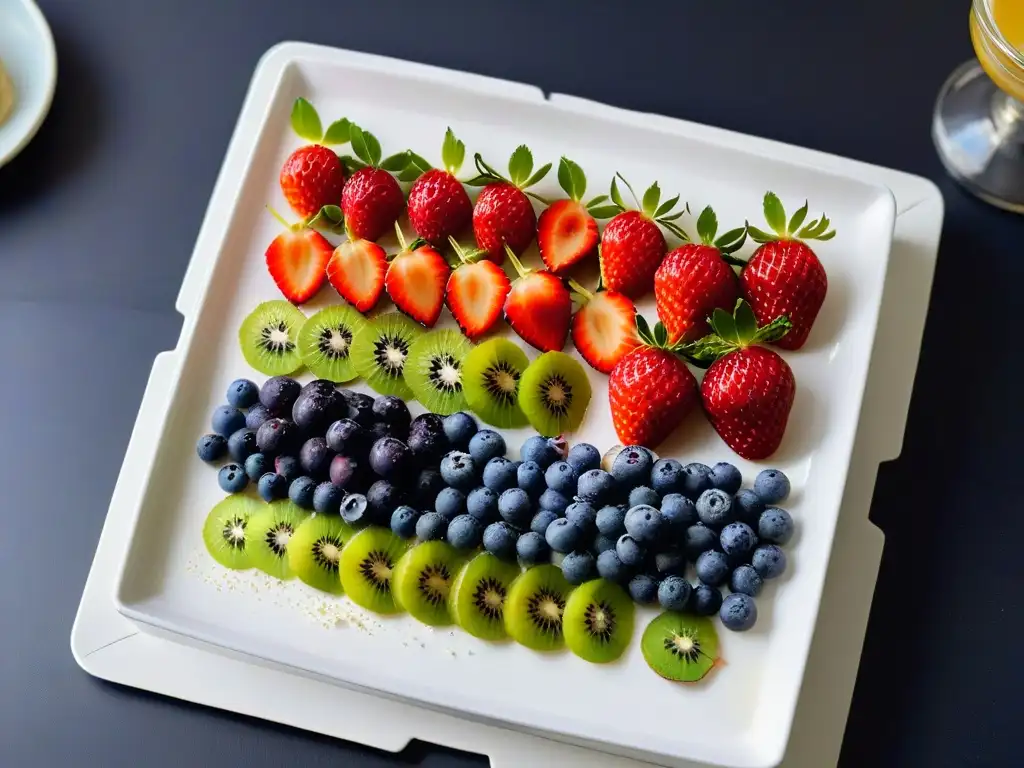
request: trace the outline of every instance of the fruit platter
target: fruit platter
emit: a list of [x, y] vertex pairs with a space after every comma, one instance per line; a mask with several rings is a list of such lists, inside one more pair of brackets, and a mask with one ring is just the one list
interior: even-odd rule
[[378, 74], [340, 84], [319, 64], [284, 78], [266, 115], [198, 305], [186, 309], [175, 376], [115, 597], [119, 611], [142, 629], [468, 717], [662, 763], [688, 759], [755, 766], [784, 748], [813, 630], [861, 405], [893, 230], [893, 195], [882, 187], [633, 126], [552, 111]]

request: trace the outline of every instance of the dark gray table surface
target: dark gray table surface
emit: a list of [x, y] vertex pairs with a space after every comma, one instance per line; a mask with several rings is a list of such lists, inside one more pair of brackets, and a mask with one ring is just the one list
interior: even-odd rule
[[314, 41], [527, 82], [633, 109], [667, 114], [820, 149], [928, 176], [939, 182], [947, 203], [946, 225], [903, 455], [880, 471], [871, 514], [888, 539], [843, 752], [843, 766], [1007, 766], [1019, 763], [1019, 694], [1014, 685], [1022, 640], [1024, 498], [1013, 480], [1024, 430], [1015, 301], [1024, 270], [1020, 247], [1024, 221], [974, 201], [944, 177], [929, 140], [933, 96], [948, 73], [970, 54], [966, 0], [725, 2], [419, 2], [279, 0], [43, 0], [57, 42], [60, 76], [52, 112], [33, 144], [0, 173], [0, 477], [4, 538], [0, 561], [0, 765], [9, 768], [95, 766], [486, 765], [484, 759], [416, 744], [399, 757], [98, 682], [77, 668], [67, 647], [70, 628], [154, 354], [174, 345], [181, 323], [173, 302], [250, 76], [261, 53], [281, 39]]

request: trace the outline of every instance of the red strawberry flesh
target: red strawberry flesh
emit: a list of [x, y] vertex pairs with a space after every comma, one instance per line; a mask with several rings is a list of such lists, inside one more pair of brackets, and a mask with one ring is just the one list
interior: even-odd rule
[[504, 305], [504, 314], [510, 325], [523, 340], [542, 351], [555, 351], [563, 349], [568, 334], [572, 305], [570, 294], [560, 279], [548, 271], [530, 273], [514, 282]]
[[573, 342], [580, 354], [594, 369], [609, 374], [620, 360], [639, 345], [635, 321], [635, 307], [632, 301], [619, 292], [601, 292], [596, 294], [573, 316], [571, 330]]
[[597, 224], [584, 205], [574, 200], [558, 200], [542, 212], [537, 222], [537, 236], [538, 246], [542, 259], [549, 270], [556, 274], [564, 273], [571, 267], [596, 252], [598, 241], [598, 229]]
[[330, 243], [318, 232], [305, 228], [287, 231], [275, 237], [265, 253], [266, 264], [273, 279], [285, 298], [295, 304], [301, 304], [310, 299], [318, 292], [325, 278], [325, 270], [333, 249]]
[[386, 274], [385, 283], [389, 295], [399, 309], [421, 324], [431, 328], [437, 321], [444, 303], [445, 289], [451, 270], [442, 256], [430, 246], [424, 245], [413, 250], [400, 253], [391, 263]]
[[492, 262], [487, 260], [472, 264], [465, 264], [454, 271], [447, 282], [446, 301], [452, 313], [463, 332], [469, 339], [476, 340], [492, 328], [501, 316], [504, 304], [511, 287], [508, 277], [502, 269]]
[[357, 240], [342, 242], [335, 250], [327, 266], [327, 278], [340, 295], [360, 312], [365, 313], [376, 305], [384, 289], [385, 274], [387, 270], [386, 254], [380, 246], [368, 240]]

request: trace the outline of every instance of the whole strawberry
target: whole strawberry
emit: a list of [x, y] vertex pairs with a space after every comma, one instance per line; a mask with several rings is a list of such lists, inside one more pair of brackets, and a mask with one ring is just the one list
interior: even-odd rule
[[465, 154], [465, 145], [456, 138], [449, 127], [446, 133], [442, 149], [442, 161], [445, 169], [432, 169], [427, 162], [417, 155], [410, 153], [411, 163], [405, 174], [400, 175], [401, 180], [410, 180], [406, 174], [421, 173], [410, 189], [407, 205], [410, 222], [417, 236], [439, 247], [450, 237], [456, 236], [469, 226], [472, 216], [472, 205], [465, 189], [455, 175], [461, 167]]
[[283, 193], [290, 207], [300, 216], [307, 219], [313, 217], [326, 205], [338, 205], [346, 175], [341, 160], [326, 144], [342, 144], [348, 141], [348, 120], [342, 119], [332, 124], [325, 133], [315, 108], [306, 99], [300, 98], [292, 105], [291, 124], [296, 134], [312, 143], [295, 150], [285, 161], [279, 175], [279, 182]]
[[659, 322], [652, 331], [642, 316], [636, 316], [638, 334], [643, 345], [625, 355], [613, 368], [609, 378], [609, 401], [614, 426], [620, 442], [625, 445], [641, 445], [653, 449], [666, 439], [697, 407], [699, 401], [697, 381], [678, 354], [678, 346], [669, 343], [666, 328]]
[[617, 207], [600, 205], [608, 199], [608, 195], [599, 195], [584, 205], [583, 200], [586, 190], [586, 177], [579, 165], [565, 157], [561, 157], [557, 173], [558, 182], [569, 199], [555, 201], [542, 212], [537, 222], [537, 236], [538, 248], [542, 259], [549, 270], [557, 275], [565, 274], [569, 269], [597, 252], [599, 235], [596, 217], [614, 216], [618, 211]]
[[533, 174], [533, 157], [528, 147], [521, 145], [512, 152], [508, 166], [509, 178], [504, 177], [482, 159], [479, 153], [474, 157], [479, 175], [466, 183], [472, 186], [483, 186], [473, 209], [473, 228], [478, 247], [487, 252], [488, 258], [499, 265], [504, 261], [506, 244], [517, 256], [522, 254], [533, 240], [536, 233], [537, 218], [528, 194], [525, 190], [542, 180], [550, 170], [551, 163], [545, 165]]
[[381, 160], [381, 147], [375, 136], [350, 123], [350, 141], [355, 157], [345, 157], [344, 161], [352, 173], [343, 187], [341, 198], [341, 208], [347, 227], [357, 238], [374, 241], [393, 228], [405, 205], [404, 196], [397, 180], [389, 171], [401, 171], [408, 165], [409, 156], [406, 151]]
[[688, 341], [705, 335], [709, 330], [706, 318], [717, 308], [732, 310], [739, 295], [738, 281], [732, 265], [744, 263], [729, 257], [746, 241], [746, 229], [741, 227], [725, 233], [716, 240], [718, 221], [713, 209], [709, 206], [698, 216], [697, 227], [700, 242], [685, 244], [667, 254], [655, 274], [654, 287], [658, 317], [664, 323], [671, 341]]
[[632, 188], [621, 175], [617, 174], [630, 191], [639, 209], [629, 211], [618, 189], [616, 179], [612, 179], [610, 195], [614, 208], [620, 212], [608, 222], [603, 233], [600, 251], [601, 275], [608, 290], [618, 291], [633, 299], [638, 299], [651, 290], [656, 272], [666, 252], [666, 242], [659, 224], [685, 242], [689, 239], [675, 222], [688, 208], [672, 213], [679, 201], [679, 195], [660, 205], [661, 190], [656, 182], [644, 193], [642, 203], [638, 200]]
[[774, 343], [781, 348], [793, 350], [802, 348], [827, 295], [827, 275], [815, 252], [802, 240], [828, 241], [835, 236], [835, 230], [829, 230], [830, 220], [824, 215], [801, 228], [808, 212], [808, 203], [795, 213], [788, 223], [783, 205], [775, 193], [767, 192], [763, 203], [765, 218], [775, 234], [770, 234], [748, 225], [751, 238], [761, 244], [742, 271], [740, 279], [743, 295], [749, 301], [759, 324], [765, 325], [785, 315], [793, 325], [791, 331]]
[[764, 327], [758, 328], [753, 311], [745, 301], [738, 300], [734, 315], [717, 308], [710, 319], [713, 333], [689, 345], [685, 352], [698, 364], [710, 364], [701, 383], [700, 392], [704, 409], [712, 425], [729, 447], [742, 457], [754, 461], [768, 458], [777, 450], [783, 438], [796, 392], [796, 384], [792, 370], [779, 354], [758, 344], [776, 342], [787, 334], [791, 325], [786, 317], [777, 318]]

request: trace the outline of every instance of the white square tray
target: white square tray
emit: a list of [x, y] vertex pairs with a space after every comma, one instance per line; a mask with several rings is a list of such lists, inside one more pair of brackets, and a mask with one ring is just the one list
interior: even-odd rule
[[[517, 99], [544, 103], [539, 91], [523, 86], [508, 84], [370, 57], [304, 46], [289, 45], [277, 48], [265, 58], [256, 76], [215, 191], [210, 211], [223, 210], [225, 201], [230, 205], [234, 187], [244, 175], [254, 139], [252, 130], [243, 130], [241, 126], [262, 124], [267, 106], [272, 102], [280, 78], [292, 60], [318, 61], [364, 69], [369, 68], [391, 73], [397, 72], [422, 80], [467, 83], [470, 90], [486, 90], [491, 94], [507, 94]], [[747, 138], [663, 118], [632, 114], [564, 97], [551, 98], [551, 103], [574, 113], [596, 116], [614, 116], [615, 122], [656, 127], [660, 132], [759, 155], [769, 155], [804, 166], [827, 168], [830, 172], [863, 179], [873, 183], [888, 183], [896, 192], [902, 212], [917, 206], [928, 215], [921, 223], [926, 258], [929, 250], [928, 238], [937, 238], [941, 214], [941, 201], [931, 184], [913, 178], [814, 153]], [[901, 317], [900, 334], [885, 334], [885, 344], [876, 352], [875, 361], [878, 366], [879, 354], [884, 354], [887, 363], [897, 363], [905, 370], [906, 387], [892, 392], [891, 371], [886, 401], [871, 400], [873, 416], [880, 412], [888, 429], [903, 423], [927, 297], [927, 281], [921, 281], [921, 274], [930, 274], [930, 265], [925, 270], [916, 272], [917, 283], [909, 294], [901, 289], [901, 304], [906, 312], [907, 297], [915, 292], [920, 296], [920, 323], [907, 323], [905, 317]], [[183, 337], [189, 332], [196, 313], [198, 294], [206, 285], [224, 234], [225, 223], [208, 214], [177, 307], [187, 317]], [[179, 362], [170, 352], [158, 357], [139, 418], [139, 424], [158, 422], [172, 394], [168, 380], [175, 377]], [[137, 478], [145, 474], [136, 470], [132, 474], [123, 470], [111, 509], [111, 516], [118, 512], [125, 519], [131, 518], [145, 489], [143, 484], [129, 484], [127, 477]], [[868, 489], [873, 483], [874, 469], [878, 461], [893, 456], [898, 450], [898, 440], [888, 437], [889, 446], [880, 451], [881, 444], [874, 446], [861, 471]], [[144, 449], [137, 439], [138, 426], [126, 458], [125, 469], [130, 463], [137, 468], [145, 468], [153, 458], [148, 446]], [[769, 745], [768, 751], [751, 752], [753, 762], [740, 758], [747, 764], [776, 762], [785, 744], [784, 735], [780, 743]], [[310, 722], [297, 722], [298, 717], [284, 716], [284, 721], [322, 730]], [[892, 342], [898, 342], [903, 337], [911, 344], [886, 352]], [[329, 687], [332, 696], [358, 695]], [[822, 577], [829, 550], [827, 545], [821, 555]], [[900, 267], [891, 264], [889, 274], [890, 282]], [[223, 381], [210, 382], [211, 390], [223, 388]], [[104, 644], [100, 643], [84, 653], [96, 653]], [[382, 706], [392, 707], [396, 704], [375, 699]], [[76, 639], [81, 637], [81, 625], [76, 625]], [[885, 402], [892, 404], [892, 413], [885, 411]], [[795, 581], [786, 584], [786, 591], [793, 590]], [[98, 555], [94, 571], [104, 561]], [[794, 683], [793, 698], [794, 702], [799, 675]], [[428, 713], [433, 718], [446, 717], [435, 713]], [[245, 711], [251, 706], [252, 698], [246, 697], [248, 701]], [[704, 759], [720, 759], [705, 753]], [[303, 685], [313, 685], [312, 681], [302, 680]], [[856, 460], [850, 471], [859, 469]], [[801, 579], [807, 577], [801, 565]], [[860, 633], [855, 633], [858, 649]], [[734, 760], [734, 756], [726, 756], [724, 761]], [[904, 217], [900, 219], [900, 225], [909, 220]], [[459, 745], [474, 750], [480, 747]], [[873, 580], [873, 568], [877, 563], [877, 557], [871, 567]], [[847, 602], [843, 609], [849, 610], [851, 605]], [[897, 252], [902, 242], [897, 238]], [[205, 401], [207, 392], [198, 399]], [[397, 741], [405, 744], [405, 739], [400, 737]], [[148, 637], [147, 642], [160, 642]], [[806, 639], [810, 641], [810, 626]], [[919, 289], [924, 282], [923, 294]]]

